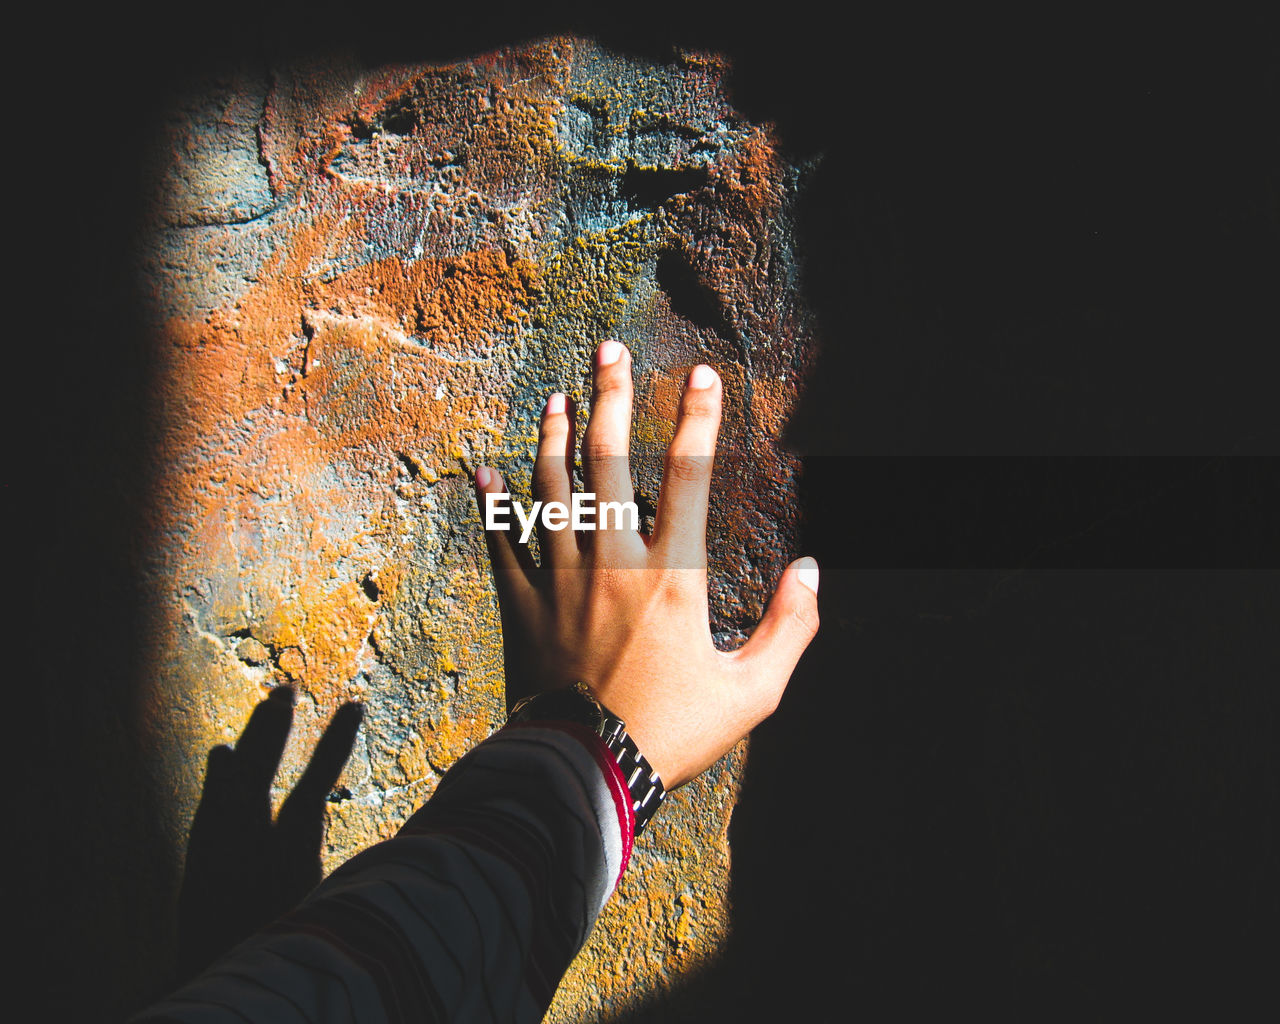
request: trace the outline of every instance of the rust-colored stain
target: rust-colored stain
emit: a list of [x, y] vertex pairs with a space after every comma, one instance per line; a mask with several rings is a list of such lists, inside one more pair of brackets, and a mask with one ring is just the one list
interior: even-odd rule
[[[626, 341], [636, 361], [636, 487], [651, 502], [685, 371], [702, 360], [720, 369], [727, 397], [710, 534], [713, 626], [728, 645], [752, 626], [796, 541], [795, 461], [778, 442], [813, 353], [792, 244], [792, 210], [802, 171], [780, 159], [771, 131], [738, 115], [724, 92], [725, 63], [712, 54], [682, 53], [663, 65], [616, 56], [583, 39], [556, 38], [449, 66], [394, 66], [372, 71], [331, 62], [275, 68], [269, 79], [232, 71], [178, 99], [160, 146], [153, 228], [144, 256], [157, 340], [157, 481], [150, 512], [155, 542], [147, 573], [155, 610], [150, 653], [154, 685], [146, 701], [156, 779], [172, 797], [167, 829], [175, 849], [183, 848], [209, 747], [233, 740], [268, 687], [290, 682], [300, 698], [276, 798], [288, 791], [333, 711], [346, 699], [366, 703], [365, 726], [342, 782], [351, 797], [329, 804], [326, 870], [399, 827], [457, 757], [503, 720], [500, 627], [470, 481], [478, 462], [496, 464], [516, 487], [527, 484], [541, 401], [552, 389], [569, 392], [585, 418], [588, 355], [607, 336]], [[676, 796], [638, 846], [632, 868], [556, 998], [549, 1020], [588, 1019], [624, 1008], [670, 985], [717, 950], [729, 928], [727, 829], [745, 760], [746, 744]]]

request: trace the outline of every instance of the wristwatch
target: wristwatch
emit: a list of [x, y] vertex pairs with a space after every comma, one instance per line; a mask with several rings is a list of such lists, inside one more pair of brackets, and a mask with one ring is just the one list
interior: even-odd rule
[[568, 687], [540, 692], [520, 700], [509, 713], [508, 722], [567, 721], [584, 725], [601, 738], [619, 765], [631, 796], [635, 822], [634, 832], [638, 837], [665, 798], [665, 790], [659, 777], [644, 757], [627, 731], [623, 720], [611, 712], [594, 696], [586, 682], [577, 682]]

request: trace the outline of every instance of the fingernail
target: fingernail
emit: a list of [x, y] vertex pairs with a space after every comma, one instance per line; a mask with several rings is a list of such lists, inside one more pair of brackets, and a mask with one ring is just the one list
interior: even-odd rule
[[601, 343], [598, 349], [598, 362], [600, 366], [608, 366], [617, 362], [620, 358], [623, 352], [624, 348], [620, 342], [610, 340]]
[[811, 557], [804, 557], [797, 565], [797, 577], [799, 581], [816, 595], [819, 588], [819, 569], [815, 560]]
[[689, 378], [689, 387], [693, 389], [703, 389], [710, 388], [718, 380], [718, 374], [708, 365], [698, 365], [692, 371]]
[[478, 467], [475, 474], [475, 478], [477, 486], [482, 489], [487, 488], [491, 480], [492, 472], [488, 467], [483, 465]]
[[547, 398], [546, 409], [547, 414], [559, 414], [565, 412], [566, 398], [563, 393], [553, 393]]

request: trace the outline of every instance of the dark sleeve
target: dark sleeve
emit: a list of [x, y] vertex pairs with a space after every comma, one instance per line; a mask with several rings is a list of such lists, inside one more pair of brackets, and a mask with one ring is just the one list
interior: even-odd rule
[[597, 737], [572, 726], [506, 727], [477, 746], [445, 775], [435, 793], [395, 837], [365, 851], [339, 868], [296, 908], [228, 953], [200, 977], [133, 1019], [139, 1022], [446, 1021], [538, 1021], [543, 1017], [561, 977], [584, 942], [629, 859], [633, 818], [617, 765]]

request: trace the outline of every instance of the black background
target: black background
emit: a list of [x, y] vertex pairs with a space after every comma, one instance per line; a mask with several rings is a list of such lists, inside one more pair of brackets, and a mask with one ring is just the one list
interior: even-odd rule
[[645, 1018], [801, 1014], [810, 1019], [912, 1017], [925, 1010], [1110, 1019], [1276, 1003], [1277, 849], [1277, 471], [1263, 456], [1275, 451], [1280, 213], [1275, 25], [1260, 17], [1171, 20], [1076, 11], [1055, 18], [923, 13], [819, 15], [803, 4], [712, 9], [682, 4], [558, 7], [492, 4], [400, 9], [324, 4], [98, 9], [13, 39], [29, 63], [10, 106], [11, 159], [25, 174], [9, 192], [31, 286], [14, 295], [10, 507], [19, 520], [17, 598], [24, 605], [11, 734], [31, 739], [10, 824], [24, 853], [40, 973], [29, 976], [48, 1017], [111, 1016], [147, 995], [135, 963], [170, 927], [156, 899], [174, 872], [151, 833], [153, 790], [127, 751], [136, 750], [138, 496], [144, 493], [149, 358], [128, 255], [139, 220], [141, 165], [156, 110], [181, 76], [228, 61], [355, 48], [366, 61], [452, 59], [557, 30], [584, 31], [621, 50], [662, 57], [672, 43], [721, 49], [734, 59], [733, 100], [750, 118], [774, 121], [789, 155], [823, 156], [804, 196], [799, 243], [807, 297], [819, 317], [823, 353], [788, 437], [805, 455], [806, 549], [823, 564], [822, 629], [775, 716], [758, 730], [733, 828], [735, 933], [724, 957]]

